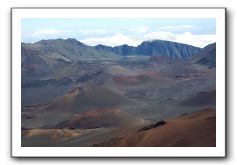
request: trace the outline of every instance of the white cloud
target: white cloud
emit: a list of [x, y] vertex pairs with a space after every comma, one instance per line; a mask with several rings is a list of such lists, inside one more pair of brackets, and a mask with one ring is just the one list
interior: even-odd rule
[[99, 44], [101, 44], [109, 46], [117, 46], [125, 44], [132, 46], [136, 46], [140, 44], [143, 41], [137, 40], [136, 40], [130, 37], [120, 33], [118, 33], [112, 36], [106, 37], [102, 37], [88, 38], [83, 40], [79, 40], [82, 42], [86, 44], [91, 46], [95, 46]]
[[155, 32], [149, 33], [144, 35], [144, 38], [145, 42], [147, 40], [157, 40], [155, 39], [165, 40], [174, 41], [176, 39], [176, 35], [170, 32], [157, 31], [159, 32]]
[[143, 42], [144, 41], [160, 40], [164, 40], [182, 43], [191, 45], [199, 47], [204, 47], [209, 44], [216, 42], [216, 36], [211, 34], [203, 34], [199, 35], [193, 34], [190, 32], [181, 33], [179, 34], [175, 34], [170, 32], [158, 31], [159, 32], [154, 32], [148, 33], [137, 39], [137, 36], [131, 36], [118, 33], [112, 36], [102, 37], [98, 37], [88, 38], [80, 41], [88, 45], [93, 46], [100, 44], [106, 45], [109, 46], [117, 46], [125, 44], [132, 46], [137, 46]]
[[142, 26], [137, 28], [131, 29], [131, 31], [141, 33], [145, 33], [151, 28], [144, 26]]
[[170, 32], [158, 31], [159, 32], [154, 32], [144, 35], [144, 40], [155, 40], [159, 39], [161, 40], [165, 40], [182, 43], [191, 45], [199, 47], [203, 47], [207, 45], [216, 41], [216, 36], [211, 34], [199, 34], [201, 35], [192, 34], [191, 32], [187, 32], [179, 34], [175, 34]]
[[65, 31], [54, 29], [42, 29], [40, 30], [36, 30], [32, 35], [32, 36], [36, 37], [40, 36], [39, 37], [42, 35], [54, 35], [59, 34], [65, 32]]
[[[108, 30], [104, 29], [100, 29], [84, 30], [80, 32], [85, 34], [84, 37], [86, 36], [89, 37], [82, 40], [75, 36], [77, 36], [77, 35], [81, 37], [83, 36], [72, 31], [66, 31], [55, 29], [43, 29], [35, 31], [32, 35], [32, 37], [37, 38], [51, 39], [52, 38], [77, 38], [82, 42], [88, 45], [93, 46], [100, 44], [106, 45], [109, 46], [117, 46], [125, 44], [132, 46], [137, 46], [143, 42], [143, 41], [160, 40], [166, 40], [176, 42], [183, 43], [199, 47], [203, 47], [207, 45], [216, 41], [216, 36], [212, 34], [191, 34], [193, 33], [187, 31], [182, 33], [176, 33], [168, 31], [163, 31], [161, 30], [153, 32], [148, 33], [149, 28], [148, 28], [144, 26], [134, 29], [130, 30], [135, 32], [139, 32], [139, 36], [137, 33], [132, 33], [128, 35], [122, 34], [123, 33], [118, 33], [113, 35], [109, 35]], [[180, 25], [182, 26], [177, 26], [181, 28], [187, 27], [185, 28], [191, 27], [188, 25]], [[174, 28], [174, 26], [165, 26], [167, 27], [162, 27], [165, 29]], [[107, 33], [107, 36], [104, 36], [105, 33]], [[97, 34], [99, 34], [104, 34], [101, 36]], [[94, 35], [89, 35], [89, 33], [93, 34]], [[96, 36], [97, 37], [92, 37], [92, 36]]]
[[182, 34], [177, 34], [176, 37], [177, 37], [175, 41], [177, 42], [184, 43], [195, 46], [202, 47], [200, 48], [204, 47], [209, 44], [216, 42], [216, 35], [208, 34], [195, 35], [189, 32], [186, 32]]

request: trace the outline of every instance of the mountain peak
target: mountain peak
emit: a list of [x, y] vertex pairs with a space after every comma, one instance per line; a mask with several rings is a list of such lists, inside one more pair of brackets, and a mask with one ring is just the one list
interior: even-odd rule
[[53, 43], [51, 44], [60, 43], [66, 43], [75, 44], [83, 46], [87, 46], [85, 44], [73, 38], [61, 39], [63, 38], [59, 38], [57, 39], [52, 39], [46, 40], [44, 39], [37, 42], [37, 44], [45, 45], [49, 44]]

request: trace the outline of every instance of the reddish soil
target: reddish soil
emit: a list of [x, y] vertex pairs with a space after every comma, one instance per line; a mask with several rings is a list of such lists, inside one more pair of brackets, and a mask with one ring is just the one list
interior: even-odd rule
[[114, 138], [110, 140], [99, 144], [95, 144], [94, 146], [102, 146], [125, 147], [131, 146], [154, 147], [211, 147], [216, 147], [216, 114], [215, 109], [205, 109], [205, 110], [183, 115], [166, 121], [166, 124], [162, 125], [162, 126], [147, 130], [142, 131], [140, 130], [136, 132], [131, 133], [124, 137], [120, 137]]

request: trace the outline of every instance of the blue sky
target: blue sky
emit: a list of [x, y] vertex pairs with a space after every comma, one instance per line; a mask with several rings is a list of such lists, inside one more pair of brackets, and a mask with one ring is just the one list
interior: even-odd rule
[[116, 19], [108, 19], [104, 18], [100, 19], [95, 19], [91, 18], [87, 19], [63, 18], [28, 18], [26, 19], [22, 19], [21, 25], [22, 29], [22, 42], [36, 42], [43, 39], [72, 38], [73, 38], [92, 46], [100, 44], [111, 46], [115, 46], [125, 44], [135, 46], [139, 45], [142, 41], [160, 39], [184, 43], [200, 47], [204, 47], [208, 44], [215, 42], [216, 26], [215, 19], [174, 19], [152, 19], [148, 18], [144, 19], [130, 19], [126, 18]]

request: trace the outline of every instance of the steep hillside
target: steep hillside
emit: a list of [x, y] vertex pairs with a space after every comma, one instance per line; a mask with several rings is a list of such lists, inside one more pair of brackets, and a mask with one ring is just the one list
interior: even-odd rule
[[26, 74], [36, 75], [45, 74], [52, 71], [54, 69], [69, 65], [74, 62], [86, 59], [95, 59], [112, 58], [116, 58], [115, 54], [101, 50], [97, 50], [94, 48], [86, 45], [74, 39], [57, 39], [53, 40], [42, 40], [38, 42], [34, 43], [22, 43], [21, 49], [22, 63], [22, 70], [23, 76]]
[[214, 43], [209, 45], [208, 45], [205, 47], [198, 53], [194, 56], [193, 57], [196, 62], [196, 63], [207, 66], [210, 68], [215, 68], [216, 66], [216, 43]]
[[148, 56], [157, 55], [165, 55], [174, 58], [186, 59], [194, 54], [198, 53], [201, 49], [190, 45], [173, 42], [160, 40], [156, 40], [152, 41], [145, 41], [136, 47], [125, 45], [118, 46], [114, 47], [105, 46], [103, 45], [99, 45], [95, 47], [98, 50], [103, 50], [111, 52], [117, 54], [125, 56], [130, 55], [144, 55]]

